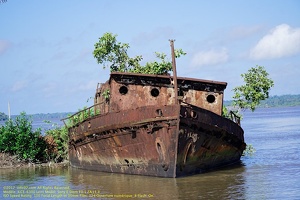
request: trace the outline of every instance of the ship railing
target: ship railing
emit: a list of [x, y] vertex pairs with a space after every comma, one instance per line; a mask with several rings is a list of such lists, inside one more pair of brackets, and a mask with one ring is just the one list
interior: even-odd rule
[[74, 126], [86, 120], [95, 116], [103, 114], [108, 112], [108, 106], [106, 102], [101, 102], [88, 107], [83, 109], [71, 115], [66, 118], [62, 119], [62, 120], [65, 125], [65, 126], [70, 127]]
[[[223, 116], [228, 119], [229, 119], [234, 122], [240, 126], [241, 126], [241, 118], [238, 114], [237, 116], [237, 113], [231, 110], [229, 113], [229, 115]], [[181, 104], [185, 104], [191, 106], [195, 106], [191, 104], [184, 101], [181, 101]]]

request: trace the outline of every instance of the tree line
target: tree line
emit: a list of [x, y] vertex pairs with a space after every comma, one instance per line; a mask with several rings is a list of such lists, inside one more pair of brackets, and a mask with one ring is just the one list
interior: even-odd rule
[[[288, 94], [290, 95], [278, 95], [270, 96], [268, 99], [262, 100], [258, 106], [259, 107], [285, 107], [296, 106], [300, 106], [300, 94], [296, 95], [292, 95]], [[224, 105], [226, 106], [230, 106], [232, 104], [232, 100], [226, 100], [228, 101], [224, 101]]]
[[[69, 115], [73, 114], [75, 112], [59, 112], [55, 113], [40, 113], [28, 115], [29, 116], [33, 119], [31, 120], [49, 120], [51, 121], [53, 119], [61, 119], [65, 118]], [[4, 121], [8, 120], [8, 115], [2, 112], [0, 112], [0, 121]], [[19, 115], [12, 115], [11, 118], [14, 119]]]

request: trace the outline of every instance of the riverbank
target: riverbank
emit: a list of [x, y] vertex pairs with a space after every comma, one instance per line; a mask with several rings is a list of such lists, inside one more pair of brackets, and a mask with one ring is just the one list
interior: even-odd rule
[[58, 163], [52, 162], [52, 161], [44, 163], [32, 163], [24, 160], [18, 159], [19, 158], [15, 155], [11, 155], [7, 153], [0, 153], [0, 169], [13, 168], [20, 168], [39, 167], [53, 167], [64, 166], [68, 166], [69, 164], [68, 160], [63, 161]]

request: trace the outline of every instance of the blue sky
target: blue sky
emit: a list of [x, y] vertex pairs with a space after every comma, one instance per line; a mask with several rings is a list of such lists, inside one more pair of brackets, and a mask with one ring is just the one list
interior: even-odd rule
[[118, 41], [130, 44], [130, 56], [143, 55], [143, 62], [153, 61], [155, 51], [170, 53], [169, 39], [175, 39], [175, 48], [182, 48], [188, 55], [177, 59], [177, 70], [178, 76], [224, 81], [228, 83], [224, 99], [229, 100], [233, 96], [232, 89], [237, 86], [243, 84], [240, 74], [245, 73], [248, 69], [257, 65], [263, 65], [275, 83], [270, 95], [300, 94], [300, 0], [291, 0], [213, 1], [196, 0], [184, 1], [174, 1], [108, 0], [75, 0], [71, 1], [47, 0], [30, 0], [24, 1], [8, 0], [0, 5], [0, 67], [1, 71], [0, 88], [0, 112], [7, 113], [7, 105], [10, 101], [12, 115], [24, 111], [29, 114], [77, 111], [81, 107], [92, 105], [93, 101], [86, 101], [93, 96], [98, 82], [105, 82], [109, 76], [109, 69], [103, 70], [93, 56], [94, 45], [105, 32], [111, 32], [118, 35]]

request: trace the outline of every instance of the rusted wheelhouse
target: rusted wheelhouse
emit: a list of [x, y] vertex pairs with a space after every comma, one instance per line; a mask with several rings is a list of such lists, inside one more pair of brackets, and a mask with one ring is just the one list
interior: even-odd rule
[[[68, 118], [69, 128], [69, 154], [70, 164], [74, 167], [91, 170], [120, 173], [145, 175], [165, 177], [175, 177], [198, 173], [217, 167], [234, 163], [239, 160], [245, 147], [243, 131], [239, 124], [221, 116], [223, 104], [223, 93], [227, 83], [197, 79], [157, 75], [151, 75], [114, 72], [110, 74], [110, 79], [105, 83], [97, 86], [94, 105]], [[175, 78], [177, 86], [173, 87]]]

